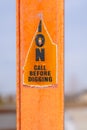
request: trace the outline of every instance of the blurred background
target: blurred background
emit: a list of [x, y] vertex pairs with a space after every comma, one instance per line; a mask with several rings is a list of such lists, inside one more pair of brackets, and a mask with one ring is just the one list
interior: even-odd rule
[[[87, 0], [65, 0], [65, 130], [87, 130], [87, 123], [86, 125], [87, 119], [87, 13]], [[16, 1], [14, 0], [0, 0], [0, 130], [16, 130], [16, 55], [16, 5]]]

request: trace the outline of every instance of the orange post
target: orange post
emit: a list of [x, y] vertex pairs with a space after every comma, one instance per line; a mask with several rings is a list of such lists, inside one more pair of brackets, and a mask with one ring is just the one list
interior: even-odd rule
[[64, 90], [63, 86], [64, 82], [64, 68], [63, 70], [64, 64], [64, 49], [64, 1], [62, 0], [16, 0], [17, 6], [16, 11], [17, 9], [17, 47], [16, 45], [17, 51], [17, 130], [63, 130], [64, 126], [63, 119], [64, 121]]

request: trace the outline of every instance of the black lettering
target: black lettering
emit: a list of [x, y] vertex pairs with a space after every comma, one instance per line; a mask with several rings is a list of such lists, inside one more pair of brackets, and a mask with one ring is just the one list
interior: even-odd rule
[[46, 50], [42, 49], [37, 48], [36, 51], [36, 61], [42, 60], [40, 61], [45, 61], [45, 55], [44, 57], [45, 51]]

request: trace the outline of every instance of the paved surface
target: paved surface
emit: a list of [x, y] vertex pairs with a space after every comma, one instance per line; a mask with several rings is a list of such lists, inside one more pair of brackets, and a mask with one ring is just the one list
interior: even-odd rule
[[16, 118], [15, 114], [10, 113], [12, 114], [9, 113], [9, 114], [4, 113], [6, 114], [0, 114], [0, 130], [12, 129], [13, 130], [16, 128]]
[[0, 106], [0, 130], [15, 130], [16, 126], [16, 115], [15, 106], [13, 105], [7, 105], [3, 106]]
[[73, 108], [75, 109], [71, 109], [67, 110], [66, 114], [71, 118], [69, 119], [73, 121], [71, 122], [73, 122], [76, 129], [77, 130], [87, 130], [87, 108]]

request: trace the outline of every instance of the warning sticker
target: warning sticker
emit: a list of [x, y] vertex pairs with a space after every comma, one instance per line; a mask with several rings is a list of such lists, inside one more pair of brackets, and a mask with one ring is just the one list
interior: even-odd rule
[[32, 41], [27, 55], [25, 61], [24, 67], [23, 82], [24, 85], [32, 87], [47, 87], [55, 85], [58, 83], [57, 78], [58, 80], [57, 74], [58, 70], [56, 69], [58, 68], [57, 64], [58, 58], [57, 59], [58, 54], [57, 52], [58, 48], [57, 50], [57, 45], [54, 43], [53, 43], [51, 38], [43, 21], [41, 19], [38, 26], [38, 28]]

